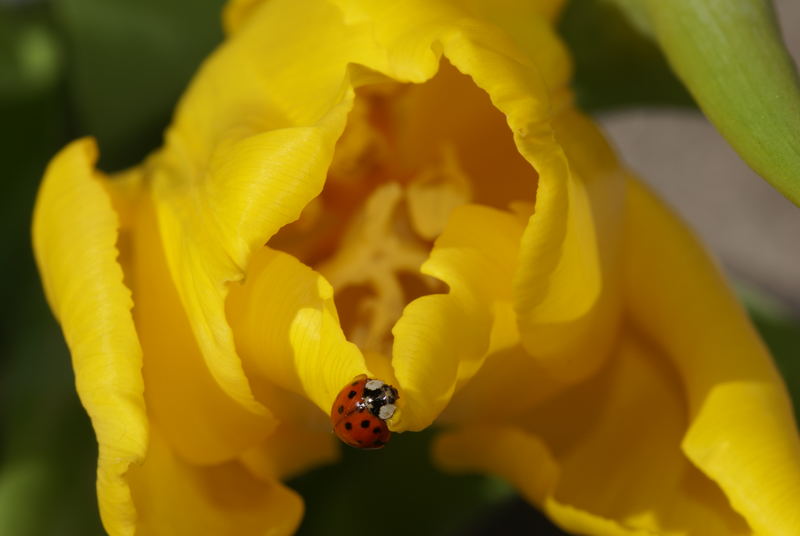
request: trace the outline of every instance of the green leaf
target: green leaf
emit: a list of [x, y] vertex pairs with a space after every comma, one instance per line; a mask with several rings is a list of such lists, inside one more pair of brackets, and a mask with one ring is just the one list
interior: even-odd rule
[[794, 64], [781, 40], [771, 3], [767, 0], [644, 0], [640, 2], [617, 0], [617, 4], [627, 11], [637, 21], [646, 20], [674, 69], [686, 85], [704, 112], [741, 156], [754, 170], [794, 203], [800, 205], [800, 88]]

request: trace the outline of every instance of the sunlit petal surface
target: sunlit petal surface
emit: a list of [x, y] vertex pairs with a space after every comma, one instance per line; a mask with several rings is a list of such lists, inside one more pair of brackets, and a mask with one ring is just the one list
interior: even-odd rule
[[98, 150], [93, 142], [85, 139], [74, 142], [62, 150], [48, 167], [36, 204], [33, 229], [34, 248], [48, 300], [61, 325], [71, 350], [77, 390], [94, 426], [99, 446], [97, 487], [100, 511], [107, 529], [114, 534], [133, 534], [136, 515], [125, 476], [131, 465], [143, 461], [148, 442], [148, 425], [145, 413], [141, 369], [142, 353], [131, 313], [132, 300], [117, 259], [118, 220], [102, 184], [103, 179], [94, 168]]

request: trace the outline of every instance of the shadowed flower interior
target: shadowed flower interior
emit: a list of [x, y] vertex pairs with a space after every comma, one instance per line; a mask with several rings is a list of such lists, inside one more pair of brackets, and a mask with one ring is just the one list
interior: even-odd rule
[[267, 246], [287, 252], [320, 273], [334, 286], [336, 307], [346, 336], [365, 352], [391, 356], [392, 329], [407, 304], [423, 294], [447, 292], [444, 283], [421, 273], [419, 268], [428, 257], [434, 240], [441, 234], [453, 209], [472, 202], [508, 210], [513, 204], [532, 204], [535, 197], [536, 173], [516, 149], [503, 115], [491, 105], [487, 95], [445, 61], [433, 80], [419, 85], [387, 83], [366, 86], [359, 89], [344, 132], [338, 143], [323, 192], [305, 208], [298, 221], [287, 226], [271, 239]]
[[[449, 231], [451, 246], [458, 246], [460, 232], [476, 233], [470, 240], [494, 241], [506, 247], [492, 252], [504, 255], [493, 262], [512, 263], [516, 246], [535, 199], [537, 173], [518, 152], [503, 114], [492, 105], [486, 93], [444, 59], [439, 72], [429, 81], [421, 84], [377, 83], [359, 88], [345, 129], [337, 144], [322, 193], [306, 206], [298, 220], [282, 228], [252, 260], [241, 284], [232, 285], [226, 308], [242, 362], [257, 399], [273, 410], [281, 422], [315, 423], [312, 427], [322, 432], [321, 420], [308, 418], [311, 407], [298, 414], [275, 410], [274, 388], [305, 394], [302, 375], [282, 367], [276, 353], [291, 361], [298, 354], [296, 338], [275, 343], [294, 328], [273, 323], [277, 316], [296, 326], [312, 303], [298, 296], [325, 287], [326, 324], [339, 345], [347, 348], [350, 362], [363, 362], [373, 375], [403, 387], [393, 368], [393, 347], [409, 347], [403, 354], [419, 361], [413, 348], [421, 330], [424, 337], [426, 300], [417, 301], [423, 312], [400, 321], [406, 306], [425, 295], [436, 301], [448, 300], [449, 282], [464, 286], [450, 274], [437, 278], [436, 257], [423, 268], [436, 242], [451, 221], [464, 228]], [[480, 311], [479, 343], [470, 351], [474, 359], [450, 370], [451, 381], [432, 375], [429, 381], [442, 399], [426, 419], [433, 421], [454, 390], [456, 381], [463, 383], [479, 369], [481, 349], [488, 344], [490, 317]], [[444, 267], [453, 262], [474, 262], [470, 257], [448, 260], [438, 261]], [[424, 357], [435, 367], [438, 357], [434, 351]], [[463, 313], [443, 312], [456, 322]], [[510, 265], [506, 268], [507, 285], [514, 275]], [[408, 359], [400, 362], [401, 376], [408, 367]], [[455, 323], [455, 337], [463, 326]], [[406, 397], [400, 396], [401, 413]], [[330, 459], [325, 453], [318, 460]]]

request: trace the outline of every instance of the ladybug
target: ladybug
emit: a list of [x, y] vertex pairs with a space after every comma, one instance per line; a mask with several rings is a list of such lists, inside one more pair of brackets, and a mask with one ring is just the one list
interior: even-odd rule
[[390, 440], [391, 433], [385, 421], [394, 415], [396, 408], [395, 403], [399, 397], [396, 389], [380, 380], [369, 378], [365, 375], [360, 375], [342, 389], [334, 401], [331, 412], [331, 420], [334, 432], [345, 443], [353, 447], [363, 449], [380, 449]]

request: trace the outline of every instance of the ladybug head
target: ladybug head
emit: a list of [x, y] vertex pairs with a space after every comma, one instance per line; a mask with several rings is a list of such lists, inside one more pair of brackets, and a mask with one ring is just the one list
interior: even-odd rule
[[392, 417], [396, 409], [395, 403], [399, 397], [397, 390], [393, 387], [379, 380], [372, 379], [366, 382], [364, 390], [364, 402], [371, 413], [381, 419], [386, 420]]

